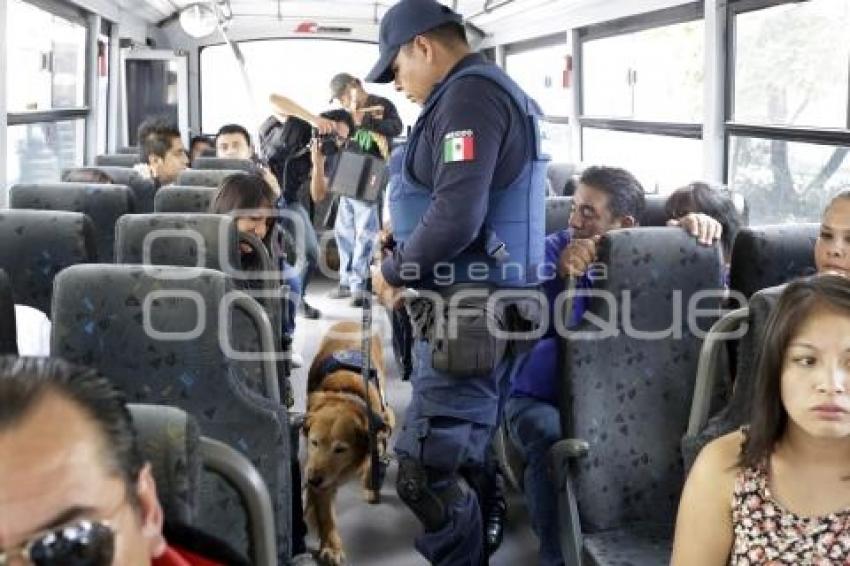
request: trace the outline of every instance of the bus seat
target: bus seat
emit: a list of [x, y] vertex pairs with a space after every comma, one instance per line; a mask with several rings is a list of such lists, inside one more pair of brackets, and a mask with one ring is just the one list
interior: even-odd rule
[[[276, 527], [278, 557], [283, 564], [289, 559], [291, 493], [289, 420], [281, 404], [258, 395], [245, 386], [233, 353], [218, 336], [229, 333], [231, 316], [219, 317], [221, 308], [244, 310], [254, 321], [263, 338], [262, 351], [271, 353], [275, 347], [270, 325], [261, 307], [246, 295], [234, 291], [231, 280], [221, 272], [201, 268], [98, 264], [70, 267], [56, 277], [51, 352], [74, 362], [95, 367], [115, 382], [133, 402], [174, 405], [196, 418], [202, 434], [240, 450], [256, 466], [272, 494]], [[236, 549], [248, 557], [248, 526], [237, 491], [217, 481], [202, 497], [196, 526], [229, 542]], [[268, 356], [263, 359], [267, 387], [274, 392], [277, 378], [275, 362]], [[220, 329], [220, 319], [228, 326]]]
[[18, 355], [17, 340], [17, 334], [15, 312], [15, 306], [10, 279], [4, 270], [0, 269], [0, 355]]
[[551, 184], [555, 195], [560, 196], [571, 196], [572, 192], [567, 190], [568, 183], [573, 182], [573, 178], [580, 173], [580, 169], [578, 165], [574, 163], [558, 162], [549, 162], [547, 169], [547, 177]]
[[572, 204], [572, 196], [558, 196], [545, 198], [545, 230], [547, 235], [560, 231], [569, 227], [569, 220]]
[[[720, 248], [702, 246], [680, 228], [647, 228], [610, 231], [600, 247], [600, 261], [608, 266], [607, 275], [593, 286], [602, 296], [592, 298], [588, 311], [613, 325], [614, 335], [571, 341], [563, 376], [562, 419], [571, 438], [558, 441], [550, 453], [558, 491], [562, 546], [566, 563], [578, 563], [583, 554], [588, 564], [618, 564], [653, 565], [669, 563], [675, 514], [684, 479], [680, 443], [688, 422], [700, 344], [699, 332], [707, 331], [714, 317], [698, 319], [698, 328], [691, 328], [688, 304], [698, 292], [715, 288], [718, 298], [698, 301], [701, 310], [719, 307], [721, 273]], [[598, 332], [598, 327], [585, 319], [576, 331]], [[660, 334], [654, 337], [623, 331], [630, 328]], [[681, 316], [677, 317], [675, 305], [681, 305]]]
[[250, 527], [254, 564], [272, 564], [276, 559], [274, 521], [271, 498], [264, 481], [250, 461], [229, 446], [201, 436], [196, 420], [182, 410], [175, 407], [159, 405], [130, 404], [129, 408], [144, 459], [150, 462], [157, 488], [157, 493], [167, 523], [190, 526], [196, 524], [198, 507], [204, 505], [200, 500], [202, 485], [218, 476], [237, 491]]
[[230, 175], [238, 173], [244, 173], [245, 172], [237, 169], [186, 169], [180, 175], [175, 184], [180, 185], [195, 186], [218, 187], [222, 180]]
[[[240, 236], [233, 216], [202, 213], [191, 214], [171, 213], [156, 214], [126, 215], [116, 223], [116, 263], [201, 267], [220, 271], [237, 280], [252, 274], [241, 271], [239, 246]], [[254, 298], [265, 310], [270, 320], [277, 344], [281, 344], [282, 322], [282, 303], [274, 294], [280, 290], [280, 278], [273, 278], [241, 289]], [[252, 321], [237, 311], [234, 315], [233, 345], [239, 351], [255, 351], [260, 340]], [[251, 389], [269, 398], [271, 393], [264, 388], [262, 363], [241, 361], [242, 374]], [[289, 367], [282, 363], [278, 367], [280, 390], [289, 393]], [[278, 268], [272, 264], [267, 254], [262, 255], [267, 260], [268, 273], [279, 274]], [[143, 248], [146, 239], [150, 246], [147, 254]], [[161, 236], [152, 238], [156, 231], [164, 231]]]
[[665, 207], [667, 199], [666, 195], [649, 194], [645, 196], [645, 207], [639, 222], [640, 226], [649, 227], [661, 227], [666, 225], [668, 219]]
[[237, 170], [249, 172], [254, 172], [259, 168], [251, 160], [243, 159], [222, 158], [214, 157], [199, 157], [192, 161], [192, 168], [196, 170]]
[[133, 154], [138, 156], [140, 153], [139, 146], [121, 146], [116, 151], [117, 154]]
[[38, 309], [50, 317], [54, 278], [58, 272], [70, 265], [93, 262], [97, 260], [95, 229], [89, 217], [77, 212], [5, 209], [0, 211], [0, 266], [9, 277], [15, 302]]
[[[690, 469], [702, 447], [717, 438], [735, 430], [746, 424], [749, 418], [751, 401], [754, 395], [757, 355], [760, 350], [769, 316], [777, 303], [785, 285], [780, 285], [756, 291], [750, 298], [748, 307], [741, 318], [747, 323], [746, 333], [739, 339], [738, 345], [736, 379], [730, 400], [717, 414], [709, 418], [709, 406], [718, 383], [717, 372], [700, 372], [698, 376], [697, 389], [701, 394], [695, 396], [692, 406], [688, 431], [682, 442], [683, 453], [686, 469]], [[731, 326], [725, 331], [730, 332], [739, 326]], [[701, 357], [710, 355], [710, 352], [703, 351]], [[705, 341], [708, 342], [713, 337], [711, 332]], [[702, 358], [699, 365], [703, 365]]]
[[804, 223], [802, 224], [768, 225], [742, 228], [737, 235], [732, 249], [730, 270], [730, 287], [748, 298], [759, 290], [785, 283], [800, 276], [813, 274], [816, 270], [814, 262], [814, 247], [819, 231], [819, 223]]
[[132, 154], [130, 153], [106, 154], [95, 156], [95, 166], [101, 166], [132, 167], [140, 162], [140, 157], [138, 152]]
[[127, 186], [121, 185], [89, 184], [83, 183], [58, 183], [54, 184], [40, 184], [14, 185], [10, 190], [10, 207], [16, 209], [33, 209], [80, 212], [90, 216], [95, 229], [98, 260], [104, 262], [112, 262], [114, 255], [114, 230], [117, 219], [121, 216], [135, 211], [135, 203], [132, 191]]
[[135, 211], [139, 213], [153, 212], [155, 193], [158, 192], [154, 184], [153, 180], [142, 177], [136, 170], [128, 167], [104, 166], [96, 167], [112, 178], [114, 183], [128, 186], [133, 192], [135, 200]]
[[157, 192], [154, 201], [154, 211], [158, 213], [203, 213], [208, 212], [212, 199], [218, 190], [214, 187], [190, 186], [171, 185], [162, 190]]
[[130, 404], [129, 407], [143, 457], [150, 463], [156, 483], [158, 497], [163, 509], [166, 520], [188, 525], [194, 524], [196, 520], [201, 469], [199, 443], [200, 445], [200, 432], [196, 421], [184, 411], [175, 407], [160, 405]]

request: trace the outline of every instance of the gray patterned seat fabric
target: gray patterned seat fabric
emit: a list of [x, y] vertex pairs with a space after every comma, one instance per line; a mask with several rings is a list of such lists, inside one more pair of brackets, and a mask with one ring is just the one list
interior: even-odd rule
[[121, 185], [89, 184], [80, 183], [60, 183], [56, 184], [44, 184], [14, 185], [10, 191], [10, 207], [16, 209], [60, 210], [84, 213], [91, 218], [96, 231], [97, 256], [100, 261], [111, 262], [114, 256], [114, 232], [117, 219], [122, 215], [134, 212], [135, 208], [133, 193], [128, 187]]
[[116, 151], [117, 154], [133, 154], [138, 156], [140, 152], [138, 146], [121, 146]]
[[85, 214], [74, 212], [5, 209], [0, 211], [0, 269], [5, 270], [10, 279], [15, 302], [36, 308], [50, 317], [54, 278], [58, 272], [70, 265], [97, 261], [94, 226]]
[[[598, 280], [593, 287], [612, 299], [592, 298], [588, 311], [613, 324], [617, 335], [571, 341], [562, 384], [569, 400], [562, 408], [564, 422], [572, 423], [570, 436], [589, 442], [589, 453], [576, 461], [574, 468], [555, 471], [562, 479], [569, 475], [577, 495], [581, 529], [589, 544], [585, 549], [603, 564], [623, 563], [604, 556], [628, 556], [634, 543], [644, 558], [629, 563], [655, 565], [669, 562], [668, 547], [644, 536], [643, 525], [672, 526], [684, 478], [680, 441], [687, 427], [701, 341], [700, 333], [708, 330], [716, 317], [699, 318], [692, 329], [687, 315], [689, 302], [698, 291], [716, 289], [718, 298], [700, 300], [698, 307], [717, 310], [720, 296], [721, 264], [719, 248], [701, 246], [680, 228], [650, 228], [609, 231], [600, 246], [600, 261], [608, 266], [607, 279]], [[600, 333], [597, 326], [585, 319], [576, 330]], [[682, 317], [673, 316], [680, 304]], [[638, 334], [634, 330], [657, 335]]]
[[819, 223], [792, 225], [771, 225], [742, 228], [735, 239], [731, 256], [730, 275], [730, 288], [742, 292], [747, 299], [759, 290], [782, 284], [801, 276], [813, 274], [816, 270], [814, 263], [814, 247], [819, 231]]
[[757, 291], [749, 300], [748, 330], [738, 342], [737, 366], [735, 383], [729, 403], [715, 415], [709, 419], [704, 428], [694, 437], [685, 437], [681, 443], [686, 466], [689, 471], [699, 452], [706, 444], [719, 437], [736, 430], [748, 422], [751, 412], [751, 402], [755, 393], [755, 381], [757, 365], [757, 356], [760, 351], [768, 319], [786, 285], [781, 285]]
[[[228, 215], [165, 213], [153, 214], [125, 215], [116, 224], [116, 263], [201, 267], [220, 271], [237, 280], [243, 279], [239, 249], [239, 237], [234, 218]], [[281, 322], [281, 301], [255, 292], [260, 291], [273, 292], [280, 288], [280, 279], [264, 281], [255, 290], [254, 285], [238, 285], [247, 293], [255, 297], [268, 313], [274, 333], [280, 344]], [[252, 322], [236, 312], [231, 340], [235, 349], [245, 352], [260, 352], [260, 339]], [[262, 378], [263, 372], [261, 363], [241, 361], [239, 365], [251, 388], [266, 396], [270, 396], [270, 392], [265, 391]], [[149, 239], [150, 247], [146, 258], [143, 248], [143, 242], [157, 231], [170, 231], [171, 235]], [[289, 390], [286, 369], [282, 365], [279, 376], [282, 393]], [[174, 235], [174, 232], [185, 232], [184, 236]], [[272, 267], [273, 274], [278, 272]]]
[[140, 157], [138, 153], [133, 154], [129, 153], [119, 153], [117, 154], [109, 154], [99, 155], [95, 157], [95, 165], [100, 166], [132, 167], [136, 164], [140, 162]]
[[155, 194], [158, 192], [152, 179], [143, 178], [136, 170], [130, 167], [106, 166], [100, 166], [96, 168], [110, 176], [115, 184], [126, 185], [133, 191], [135, 203], [135, 212], [142, 213], [153, 212]]
[[[263, 477], [273, 498], [280, 560], [285, 562], [289, 558], [291, 497], [289, 422], [283, 407], [249, 390], [236, 365], [224, 355], [219, 339], [219, 308], [232, 287], [230, 279], [219, 271], [190, 268], [100, 264], [69, 267], [57, 277], [53, 302], [52, 352], [73, 362], [95, 367], [121, 387], [132, 402], [174, 405], [195, 417], [203, 435], [224, 442], [247, 456]], [[224, 539], [245, 556], [250, 555], [245, 515], [235, 493], [219, 482], [198, 515], [198, 527]], [[229, 326], [233, 317], [224, 317]]]
[[572, 181], [574, 176], [580, 173], [580, 169], [575, 163], [557, 162], [549, 162], [547, 169], [547, 177], [551, 184], [554, 193], [558, 196], [569, 196], [566, 190], [568, 183]]
[[185, 213], [194, 212], [201, 213], [208, 212], [213, 197], [217, 191], [216, 187], [184, 186], [171, 185], [163, 188], [163, 190], [157, 192], [154, 203], [154, 210], [158, 213], [173, 213], [180, 212]]
[[195, 186], [218, 187], [223, 179], [230, 175], [238, 173], [244, 173], [244, 171], [236, 169], [207, 169], [203, 170], [187, 169], [182, 172], [178, 178], [176, 185]]
[[236, 159], [212, 157], [198, 157], [192, 163], [192, 168], [199, 170], [238, 170], [250, 172], [254, 172], [259, 169], [252, 161], [244, 159]]
[[0, 355], [18, 355], [17, 340], [17, 335], [14, 302], [10, 280], [4, 271], [0, 268]]
[[545, 230], [547, 235], [568, 228], [569, 224], [569, 220], [572, 204], [572, 196], [558, 196], [545, 198]]
[[666, 225], [668, 219], [665, 207], [667, 197], [663, 195], [650, 194], [645, 196], [645, 208], [639, 222], [642, 227], [661, 227]]
[[161, 504], [167, 521], [188, 525], [195, 523], [201, 472], [201, 460], [199, 452], [200, 432], [196, 421], [182, 410], [173, 407], [158, 405], [131, 404], [129, 407], [143, 457], [150, 463], [156, 483], [158, 497]]
[[673, 532], [670, 524], [655, 525], [651, 524], [641, 524], [629, 529], [622, 529], [607, 531], [585, 536], [585, 564], [613, 566], [663, 565], [668, 563], [672, 550], [672, 542]]

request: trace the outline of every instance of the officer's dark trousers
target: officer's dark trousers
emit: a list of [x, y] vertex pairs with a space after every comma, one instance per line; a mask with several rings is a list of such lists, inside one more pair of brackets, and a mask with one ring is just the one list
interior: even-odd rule
[[[459, 473], [460, 468], [473, 468], [483, 466], [488, 448], [498, 421], [500, 402], [515, 363], [515, 358], [506, 358], [492, 375], [480, 377], [460, 377], [440, 372], [432, 367], [429, 343], [419, 340], [413, 345], [412, 397], [394, 450], [400, 457], [417, 459], [428, 472], [430, 486], [437, 491], [445, 490], [446, 485], [454, 481], [466, 486]], [[416, 549], [433, 564], [441, 566], [479, 566], [483, 563], [485, 554], [481, 513], [474, 489], [464, 487], [463, 496], [456, 500], [449, 510], [449, 520], [441, 529], [418, 536], [415, 542]]]

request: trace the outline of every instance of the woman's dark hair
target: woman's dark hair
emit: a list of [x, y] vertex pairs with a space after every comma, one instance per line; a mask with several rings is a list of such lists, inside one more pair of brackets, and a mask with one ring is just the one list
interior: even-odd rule
[[[276, 195], [266, 181], [258, 174], [240, 172], [228, 176], [223, 179], [211, 201], [209, 211], [218, 214], [229, 214], [234, 211], [244, 209], [271, 209], [275, 208]], [[267, 230], [263, 243], [273, 258], [276, 247], [274, 243], [276, 235], [275, 226], [275, 215], [269, 214], [267, 220]], [[252, 268], [250, 259], [243, 256], [243, 269], [250, 270]]]
[[721, 243], [723, 248], [724, 258], [729, 258], [735, 238], [743, 224], [743, 220], [736, 208], [728, 192], [714, 189], [708, 184], [703, 182], [694, 182], [673, 192], [668, 198], [665, 204], [665, 211], [668, 219], [677, 219], [689, 213], [702, 213], [711, 217], [720, 223], [722, 227]]
[[144, 463], [124, 395], [108, 380], [95, 370], [71, 364], [59, 359], [43, 358], [20, 358], [8, 356], [0, 358], [0, 431], [8, 431], [17, 426], [33, 412], [44, 398], [51, 394], [60, 396], [72, 403], [87, 415], [95, 425], [103, 441], [105, 465], [124, 481], [129, 501], [138, 509], [137, 486], [140, 472]]
[[738, 463], [742, 467], [760, 466], [773, 452], [777, 443], [785, 433], [788, 420], [788, 416], [781, 399], [781, 379], [786, 351], [790, 342], [816, 306], [823, 305], [850, 317], [850, 279], [835, 275], [817, 275], [797, 280], [789, 284], [782, 294], [767, 323], [758, 357], [755, 387], [750, 424]]

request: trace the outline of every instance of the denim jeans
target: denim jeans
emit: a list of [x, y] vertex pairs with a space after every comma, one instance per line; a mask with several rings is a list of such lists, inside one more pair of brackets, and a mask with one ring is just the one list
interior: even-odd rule
[[559, 409], [551, 404], [529, 397], [509, 397], [505, 407], [505, 420], [510, 438], [525, 460], [524, 481], [525, 496], [532, 522], [532, 526], [540, 541], [540, 550], [539, 563], [543, 566], [563, 565], [564, 562], [560, 547], [556, 487], [549, 474], [548, 453], [553, 444], [561, 439], [561, 427]]

